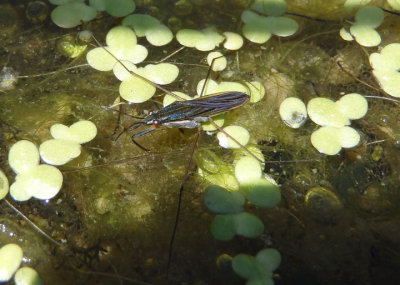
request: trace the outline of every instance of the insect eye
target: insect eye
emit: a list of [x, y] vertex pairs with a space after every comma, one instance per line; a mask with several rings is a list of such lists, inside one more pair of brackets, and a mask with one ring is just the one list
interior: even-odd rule
[[159, 127], [161, 122], [158, 120], [153, 120], [152, 124], [154, 125], [152, 126]]

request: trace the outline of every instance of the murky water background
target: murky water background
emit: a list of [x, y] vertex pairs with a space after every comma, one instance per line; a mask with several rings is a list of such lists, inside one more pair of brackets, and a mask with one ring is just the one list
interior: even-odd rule
[[[246, 209], [261, 218], [265, 225], [265, 233], [258, 239], [236, 238], [229, 242], [216, 242], [209, 233], [209, 225], [214, 215], [203, 206], [202, 193], [207, 185], [194, 171], [185, 186], [180, 221], [174, 248], [170, 275], [172, 284], [244, 284], [243, 280], [223, 266], [217, 267], [215, 260], [221, 254], [255, 253], [265, 247], [276, 247], [281, 253], [283, 261], [276, 273], [276, 284], [398, 284], [400, 280], [400, 221], [399, 216], [400, 194], [400, 115], [398, 103], [381, 100], [369, 100], [369, 111], [366, 117], [352, 124], [362, 135], [362, 145], [335, 156], [320, 155], [311, 145], [309, 136], [316, 127], [311, 121], [298, 130], [289, 129], [280, 121], [277, 109], [283, 98], [297, 96], [305, 101], [317, 96], [338, 99], [343, 92], [387, 96], [356, 81], [355, 77], [378, 88], [370, 71], [367, 55], [376, 50], [343, 41], [337, 33], [347, 16], [340, 7], [343, 1], [288, 1], [288, 11], [323, 20], [308, 19], [292, 16], [300, 25], [299, 33], [289, 38], [273, 38], [263, 45], [247, 43], [241, 50], [227, 55], [230, 63], [229, 70], [219, 75], [222, 79], [236, 81], [256, 78], [264, 83], [268, 93], [260, 103], [247, 105], [226, 115], [228, 124], [240, 124], [249, 130], [253, 142], [259, 145], [268, 161], [292, 161], [283, 163], [267, 163], [265, 170], [281, 184], [282, 200], [279, 206], [271, 209], [261, 209], [247, 204]], [[101, 107], [112, 104], [118, 94], [118, 82], [112, 74], [101, 73], [86, 66], [85, 53], [75, 59], [65, 56], [65, 42], [75, 45], [77, 32], [88, 28], [102, 43], [107, 31], [120, 21], [104, 15], [78, 28], [65, 30], [57, 27], [48, 19], [34, 24], [35, 15], [26, 16], [27, 1], [3, 1], [0, 6], [0, 65], [7, 74], [29, 77], [19, 78], [14, 87], [0, 91], [0, 165], [12, 182], [13, 174], [7, 163], [7, 151], [16, 140], [27, 139], [37, 144], [50, 138], [49, 127], [57, 122], [68, 125], [81, 119], [90, 119], [98, 126], [99, 134], [93, 141], [84, 145], [81, 156], [62, 168], [64, 184], [60, 194], [49, 202], [34, 200], [13, 204], [39, 227], [66, 246], [58, 247], [41, 236], [2, 202], [0, 213], [0, 245], [14, 241], [22, 246], [27, 264], [37, 270], [45, 284], [164, 284], [169, 240], [172, 230], [179, 186], [187, 163], [195, 131], [162, 128], [137, 140], [154, 152], [149, 155], [133, 145], [127, 135], [114, 143], [110, 137], [116, 122], [116, 114]], [[198, 28], [214, 26], [221, 31], [240, 31], [240, 13], [247, 5], [246, 1], [208, 1], [203, 7], [194, 3], [192, 13], [186, 16], [177, 16], [171, 2], [137, 1], [137, 12], [152, 14], [165, 22], [172, 16], [180, 17], [183, 27]], [[198, 80], [206, 76], [207, 68], [203, 66], [206, 54], [186, 48], [168, 61], [179, 64], [181, 74], [177, 82], [167, 88], [193, 94]], [[383, 40], [381, 45], [400, 41], [400, 16], [387, 15], [379, 31]], [[214, 137], [202, 134], [198, 147], [197, 160], [205, 150], [212, 150], [222, 159], [230, 159], [229, 151], [220, 149]], [[158, 60], [179, 48], [175, 41], [165, 47], [149, 48], [149, 61]], [[125, 108], [125, 113], [137, 115], [156, 106], [155, 101]], [[127, 127], [134, 119], [124, 116], [123, 123]], [[338, 60], [353, 77], [340, 70]]]

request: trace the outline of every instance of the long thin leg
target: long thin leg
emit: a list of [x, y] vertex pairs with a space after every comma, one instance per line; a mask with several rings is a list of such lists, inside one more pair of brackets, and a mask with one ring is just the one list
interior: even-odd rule
[[154, 130], [154, 128], [149, 128], [145, 130], [135, 134], [131, 136], [131, 139], [133, 143], [143, 150], [149, 153], [151, 152], [151, 151], [141, 145], [137, 142], [136, 143], [135, 138], [141, 136], [150, 132]]
[[198, 126], [198, 130], [195, 137], [191, 150], [189, 158], [186, 169], [185, 170], [184, 176], [180, 185], [178, 197], [178, 202], [176, 210], [174, 226], [173, 229], [169, 244], [168, 254], [167, 269], [167, 281], [169, 277], [169, 271], [171, 263], [174, 242], [178, 226], [180, 213], [181, 209], [181, 203], [184, 186], [189, 177], [189, 172], [192, 164], [194, 152], [198, 141], [201, 129], [201, 126]]
[[114, 129], [112, 133], [112, 137], [113, 136], [117, 133], [117, 131], [121, 125], [121, 114], [123, 111], [123, 106], [121, 105], [119, 105], [118, 115], [117, 117], [117, 121]]

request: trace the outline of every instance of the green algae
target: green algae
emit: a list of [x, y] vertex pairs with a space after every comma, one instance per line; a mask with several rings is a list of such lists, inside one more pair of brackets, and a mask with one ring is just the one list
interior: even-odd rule
[[[398, 206], [400, 199], [398, 192], [399, 162], [399, 110], [396, 105], [379, 99], [370, 101], [370, 110], [365, 118], [354, 123], [362, 134], [363, 143], [358, 148], [344, 151], [340, 156], [330, 157], [321, 156], [312, 148], [309, 137], [315, 126], [307, 122], [299, 131], [288, 128], [279, 120], [277, 109], [285, 97], [295, 96], [307, 101], [317, 96], [338, 100], [340, 93], [381, 94], [359, 83], [337, 66], [337, 61], [355, 77], [375, 86], [364, 51], [358, 46], [343, 42], [338, 36], [339, 21], [345, 14], [336, 0], [326, 8], [326, 1], [314, 1], [304, 10], [304, 1], [288, 1], [289, 11], [317, 18], [337, 20], [328, 22], [297, 19], [303, 28], [294, 38], [272, 39], [262, 46], [248, 44], [236, 54], [228, 54], [229, 68], [220, 75], [224, 80], [237, 81], [260, 78], [268, 93], [259, 103], [246, 105], [225, 115], [226, 125], [239, 124], [249, 130], [252, 142], [258, 145], [268, 161], [264, 170], [281, 183], [282, 205], [275, 209], [256, 209], [247, 205], [245, 209], [261, 218], [266, 227], [263, 238], [252, 241], [235, 240], [228, 244], [216, 244], [208, 232], [212, 218], [202, 204], [202, 194], [207, 184], [194, 172], [185, 186], [180, 221], [174, 249], [171, 273], [173, 281], [212, 284], [243, 284], [241, 279], [215, 269], [215, 259], [222, 250], [234, 255], [241, 252], [258, 252], [261, 244], [271, 243], [280, 250], [284, 260], [280, 268], [281, 281], [286, 285], [301, 280], [305, 283], [326, 283], [331, 280], [350, 281], [362, 284], [385, 280], [396, 273], [398, 258]], [[61, 169], [66, 180], [59, 196], [48, 203], [32, 202], [15, 205], [55, 239], [65, 242], [65, 247], [55, 248], [10, 211], [2, 208], [1, 222], [20, 234], [31, 259], [30, 265], [38, 271], [45, 284], [59, 283], [63, 278], [88, 283], [112, 284], [121, 276], [156, 284], [163, 284], [169, 239], [172, 230], [179, 186], [184, 173], [194, 135], [193, 130], [160, 129], [137, 140], [154, 154], [146, 154], [131, 143], [129, 136], [124, 133], [116, 143], [110, 138], [115, 126], [116, 114], [100, 107], [112, 104], [118, 93], [116, 80], [110, 75], [99, 73], [87, 67], [69, 68], [86, 62], [82, 56], [74, 60], [65, 57], [56, 51], [57, 42], [67, 33], [77, 33], [48, 27], [26, 28], [23, 18], [1, 24], [4, 37], [0, 59], [3, 65], [11, 66], [23, 76], [57, 71], [46, 76], [21, 78], [14, 89], [0, 93], [1, 166], [11, 182], [13, 178], [6, 161], [8, 147], [18, 139], [28, 139], [38, 143], [49, 138], [48, 127], [55, 123], [70, 124], [80, 119], [93, 119], [100, 131], [96, 139], [85, 146], [80, 157]], [[170, 2], [163, 2], [159, 8], [150, 1], [141, 1], [146, 12], [165, 22], [170, 17], [178, 17], [183, 28], [204, 28], [211, 23], [220, 29], [236, 31], [244, 1], [232, 1], [232, 7], [225, 1], [211, 1], [203, 7], [194, 3], [190, 16], [173, 15]], [[196, 83], [207, 74], [207, 67], [189, 65], [202, 63], [205, 55], [186, 48], [174, 59], [182, 64], [184, 77], [169, 89], [194, 94]], [[303, 200], [311, 187], [324, 187], [345, 205], [331, 220], [328, 211], [318, 220], [320, 203], [308, 209]], [[207, 156], [228, 165], [232, 162], [232, 151], [219, 149], [214, 137], [202, 135], [198, 147]], [[86, 25], [102, 43], [113, 19], [106, 18]], [[390, 27], [399, 24], [400, 18], [392, 14], [382, 23], [390, 42], [400, 35]], [[141, 116], [145, 110], [154, 109], [154, 101], [141, 105], [125, 107], [124, 112]], [[151, 48], [151, 60], [158, 60], [178, 46], [171, 45], [164, 49]], [[2, 230], [2, 243], [11, 242], [15, 239]], [[122, 124], [127, 127], [136, 120], [123, 116]], [[17, 15], [20, 8], [9, 5], [10, 15]], [[374, 146], [382, 146], [379, 158], [373, 152]], [[372, 247], [380, 260], [373, 260], [369, 253]], [[374, 262], [379, 262], [371, 276], [369, 269]], [[114, 277], [103, 277], [95, 272], [109, 273]], [[196, 163], [201, 165], [203, 157], [199, 154]], [[322, 272], [315, 272], [314, 267], [323, 268]]]

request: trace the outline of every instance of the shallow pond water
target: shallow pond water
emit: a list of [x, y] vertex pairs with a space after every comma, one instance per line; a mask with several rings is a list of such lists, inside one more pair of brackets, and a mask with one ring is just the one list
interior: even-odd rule
[[[306, 101], [318, 96], [337, 100], [343, 94], [356, 92], [364, 95], [387, 96], [379, 87], [371, 72], [367, 56], [377, 48], [364, 48], [353, 42], [343, 42], [338, 33], [344, 20], [353, 18], [342, 9], [343, 1], [288, 1], [288, 12], [310, 17], [290, 16], [299, 23], [300, 29], [294, 36], [286, 38], [274, 37], [264, 44], [258, 46], [247, 41], [240, 51], [227, 54], [229, 70], [212, 76], [232, 81], [260, 80], [266, 88], [266, 96], [258, 103], [246, 105], [226, 115], [226, 123], [245, 126], [251, 134], [251, 142], [261, 149], [267, 162], [264, 171], [272, 176], [280, 185], [283, 200], [274, 208], [262, 209], [247, 203], [246, 210], [257, 215], [265, 224], [264, 233], [257, 239], [236, 238], [228, 242], [215, 242], [208, 229], [214, 215], [204, 206], [202, 194], [208, 183], [199, 176], [194, 164], [184, 188], [179, 224], [173, 249], [169, 276], [171, 284], [245, 284], [244, 280], [234, 274], [229, 266], [216, 265], [216, 258], [223, 253], [233, 256], [240, 253], [254, 254], [264, 247], [274, 247], [281, 252], [282, 262], [274, 277], [276, 284], [399, 284], [400, 244], [399, 204], [400, 200], [400, 115], [398, 103], [379, 99], [368, 99], [369, 111], [363, 119], [351, 123], [361, 135], [361, 144], [356, 148], [344, 150], [337, 156], [320, 155], [311, 145], [310, 136], [317, 126], [309, 121], [299, 130], [288, 129], [279, 118], [278, 109], [281, 101], [293, 95]], [[11, 182], [15, 178], [7, 162], [8, 148], [19, 139], [26, 139], [38, 144], [50, 138], [49, 127], [56, 123], [69, 125], [81, 119], [91, 119], [98, 127], [98, 136], [83, 147], [81, 156], [61, 168], [65, 183], [59, 195], [49, 201], [30, 200], [22, 203], [7, 200], [62, 246], [55, 245], [36, 231], [3, 202], [0, 212], [0, 245], [12, 242], [20, 244], [24, 251], [24, 263], [36, 269], [46, 284], [165, 284], [169, 242], [173, 228], [179, 189], [187, 164], [196, 131], [163, 128], [139, 138], [138, 142], [153, 152], [145, 153], [130, 141], [129, 135], [124, 135], [115, 143], [111, 137], [117, 121], [117, 114], [102, 107], [111, 105], [118, 96], [118, 82], [112, 75], [91, 69], [86, 63], [86, 51], [96, 46], [92, 40], [81, 55], [73, 59], [66, 56], [70, 45], [77, 45], [77, 32], [87, 29], [102, 43], [108, 30], [121, 22], [105, 14], [81, 26], [70, 29], [57, 28], [49, 19], [32, 22], [33, 15], [26, 16], [27, 1], [5, 1], [0, 6], [0, 60], [3, 78], [17, 76], [17, 81], [0, 89], [0, 166]], [[164, 22], [177, 25], [176, 17], [180, 19], [182, 27], [193, 28], [215, 27], [221, 31], [240, 31], [240, 14], [249, 1], [194, 1], [190, 13], [181, 7], [174, 9], [173, 1], [137, 1], [137, 12], [152, 14]], [[194, 94], [197, 82], [207, 74], [206, 53], [187, 48], [167, 60], [180, 65], [181, 73], [178, 80], [166, 88]], [[196, 150], [195, 164], [200, 164], [201, 157], [211, 152], [222, 161], [231, 162], [231, 151], [220, 149], [215, 137], [202, 133]], [[400, 16], [386, 13], [384, 22], [378, 30], [382, 38], [381, 46], [400, 40]], [[141, 43], [149, 48], [149, 62], [160, 60], [180, 47], [176, 40], [164, 47], [152, 47], [141, 38]], [[142, 115], [145, 111], [157, 108], [160, 97], [156, 97], [153, 101], [123, 108], [125, 114]], [[136, 120], [128, 116], [122, 116], [122, 124], [127, 127]], [[345, 71], [337, 65], [339, 60]]]

